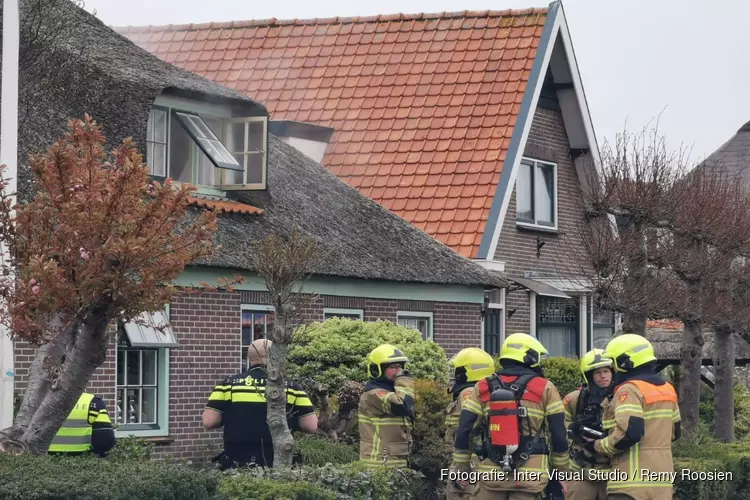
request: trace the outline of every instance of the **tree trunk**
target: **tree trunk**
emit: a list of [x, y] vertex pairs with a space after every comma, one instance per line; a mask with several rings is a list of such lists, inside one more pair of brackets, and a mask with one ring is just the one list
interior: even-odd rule
[[[71, 326], [69, 332], [60, 335], [64, 338], [38, 350], [30, 372], [29, 386], [26, 391], [23, 404], [13, 427], [2, 432], [6, 435], [0, 436], [0, 451], [24, 452], [39, 455], [47, 453], [52, 440], [86, 388], [93, 373], [105, 361], [108, 342], [108, 338], [106, 330], [108, 321], [105, 310], [101, 308], [89, 313], [80, 328], [75, 324]], [[58, 354], [67, 342], [66, 357], [59, 373], [50, 377], [49, 362], [44, 359]]]
[[679, 404], [681, 416], [681, 427], [685, 435], [693, 436], [697, 433], [699, 420], [699, 402], [701, 378], [702, 351], [703, 347], [702, 325], [701, 321], [689, 320], [684, 322], [683, 340], [681, 354], [681, 367]]
[[628, 333], [635, 333], [645, 337], [647, 322], [647, 314], [642, 312], [627, 311], [623, 318], [622, 331]]
[[269, 351], [266, 389], [267, 411], [267, 421], [272, 438], [274, 451], [273, 467], [291, 467], [293, 462], [294, 448], [294, 440], [287, 423], [285, 377], [289, 335], [287, 331], [288, 325], [288, 320], [284, 305], [276, 303], [276, 321], [273, 331], [272, 345]]
[[648, 252], [644, 232], [640, 223], [628, 223], [619, 225], [619, 230], [633, 233], [637, 237], [636, 241], [641, 241], [637, 251], [630, 255], [628, 259], [628, 271], [624, 281], [625, 297], [628, 309], [623, 316], [623, 323], [622, 328], [625, 333], [636, 333], [645, 337], [648, 314], [645, 304], [647, 297], [643, 297], [643, 285], [648, 273]]
[[715, 438], [720, 441], [729, 442], [735, 441], [734, 426], [734, 408], [733, 389], [734, 383], [735, 349], [731, 329], [725, 326], [715, 328], [714, 336], [714, 346], [713, 359], [715, 370], [714, 400], [715, 404], [713, 433]]

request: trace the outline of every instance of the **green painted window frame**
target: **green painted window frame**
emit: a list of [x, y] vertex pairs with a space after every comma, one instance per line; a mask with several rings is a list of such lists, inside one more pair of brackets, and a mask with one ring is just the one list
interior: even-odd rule
[[348, 318], [350, 316], [357, 316], [357, 319], [364, 321], [364, 309], [336, 308], [324, 308], [323, 311], [324, 316], [324, 320], [329, 319], [336, 316]]
[[428, 319], [428, 331], [426, 340], [430, 340], [434, 341], [434, 312], [404, 311], [397, 311], [397, 322], [400, 326], [400, 321], [402, 318], [407, 319], [414, 319], [421, 320]]

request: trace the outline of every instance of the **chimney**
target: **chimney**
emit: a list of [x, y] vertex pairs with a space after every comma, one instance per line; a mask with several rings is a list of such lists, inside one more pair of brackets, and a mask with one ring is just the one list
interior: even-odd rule
[[269, 121], [269, 131], [278, 137], [283, 141], [291, 145], [307, 156], [321, 164], [327, 145], [334, 131], [333, 128], [302, 122], [282, 120]]

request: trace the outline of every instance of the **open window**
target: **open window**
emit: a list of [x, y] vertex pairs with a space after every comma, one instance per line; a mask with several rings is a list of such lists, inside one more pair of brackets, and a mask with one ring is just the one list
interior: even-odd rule
[[221, 195], [218, 191], [266, 189], [268, 116], [236, 117], [221, 116], [220, 110], [215, 110], [215, 115], [167, 106], [154, 106], [149, 115], [146, 138], [147, 161], [152, 176], [161, 180], [169, 177], [178, 182], [193, 184], [203, 193]]

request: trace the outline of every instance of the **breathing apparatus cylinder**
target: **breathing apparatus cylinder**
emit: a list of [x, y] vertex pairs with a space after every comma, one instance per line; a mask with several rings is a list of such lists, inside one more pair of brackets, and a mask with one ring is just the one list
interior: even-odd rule
[[519, 417], [521, 413], [525, 412], [525, 408], [519, 408], [514, 392], [505, 388], [497, 388], [490, 394], [488, 431], [489, 435], [489, 454], [492, 461], [502, 466], [504, 472], [512, 471], [512, 454], [520, 447], [520, 438]]

